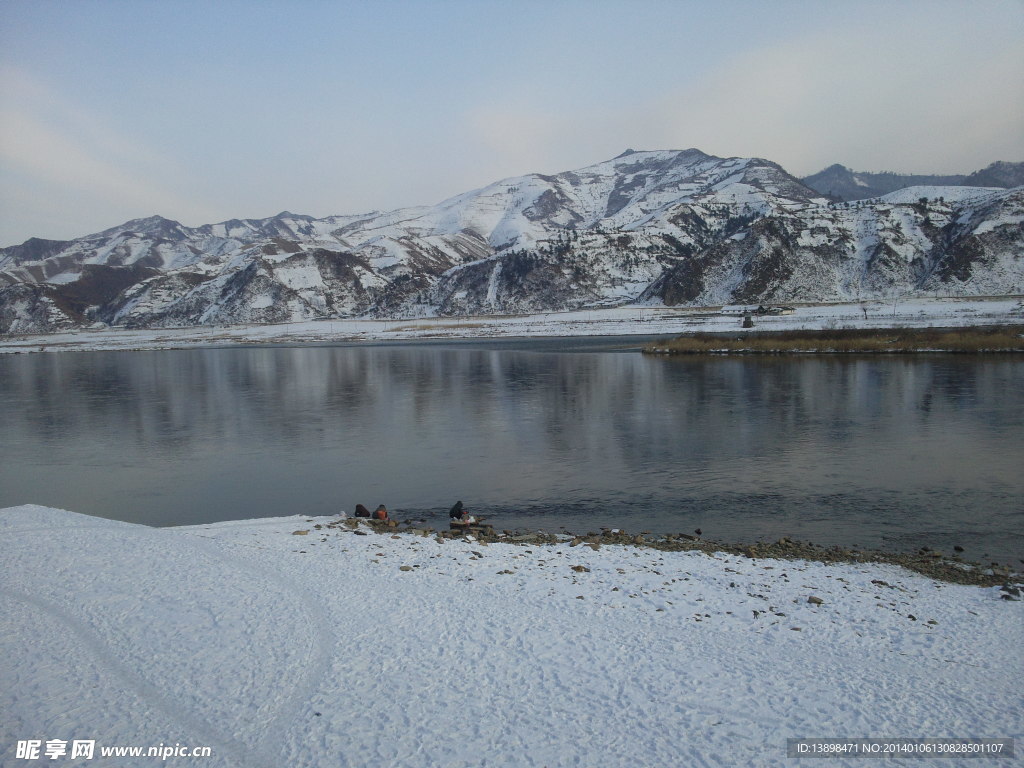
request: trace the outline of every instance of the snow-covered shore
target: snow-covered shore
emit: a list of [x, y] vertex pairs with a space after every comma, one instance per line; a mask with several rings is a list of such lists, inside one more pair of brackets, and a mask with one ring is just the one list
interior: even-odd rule
[[[114, 329], [67, 332], [35, 336], [11, 336], [0, 339], [0, 353], [76, 350], [162, 349], [245, 344], [324, 344], [366, 341], [397, 341], [421, 339], [464, 339], [534, 337], [613, 336], [668, 336], [694, 332], [726, 332], [739, 329], [741, 317], [723, 313], [717, 308], [690, 308], [655, 306], [631, 306], [613, 308], [512, 316], [437, 317], [405, 320], [342, 319], [270, 325], [141, 330]], [[794, 314], [757, 317], [755, 331], [895, 327], [951, 327], [999, 324], [1024, 324], [1024, 301], [1019, 297], [988, 298], [921, 298], [796, 306]]]
[[[34, 506], [0, 509], [3, 626], [0, 700], [3, 765], [34, 764], [14, 757], [18, 740], [96, 740], [96, 758], [45, 760], [54, 765], [120, 765], [126, 762], [98, 756], [101, 745], [210, 745], [212, 758], [170, 758], [165, 763], [216, 766], [772, 766], [786, 764], [786, 738], [830, 737], [1022, 738], [1024, 603], [1001, 600], [1000, 589], [945, 585], [893, 566], [782, 561], [616, 546], [600, 547], [443, 541], [410, 533], [361, 535], [335, 518], [283, 518], [157, 529]], [[924, 759], [914, 765], [950, 765], [950, 760]], [[130, 765], [158, 764], [159, 758], [134, 758]]]

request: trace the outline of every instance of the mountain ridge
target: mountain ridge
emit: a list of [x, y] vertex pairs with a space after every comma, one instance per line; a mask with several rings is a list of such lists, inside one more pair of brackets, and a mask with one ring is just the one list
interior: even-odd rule
[[882, 196], [912, 186], [960, 186], [1008, 188], [1024, 185], [1024, 163], [997, 161], [984, 168], [969, 174], [929, 175], [854, 171], [840, 164], [834, 164], [816, 173], [801, 179], [803, 183], [834, 200], [847, 202]]
[[919, 187], [912, 198], [897, 196], [853, 204], [835, 202], [763, 158], [720, 158], [692, 149], [627, 151], [614, 158], [571, 171], [510, 177], [428, 206], [319, 218], [284, 211], [264, 219], [234, 219], [192, 228], [155, 214], [70, 241], [31, 240], [0, 250], [0, 333], [35, 333], [100, 323], [144, 327], [277, 322], [351, 316], [402, 317], [527, 312], [640, 303], [722, 304], [737, 301], [824, 300], [918, 292], [995, 293], [1022, 292], [1024, 190]]

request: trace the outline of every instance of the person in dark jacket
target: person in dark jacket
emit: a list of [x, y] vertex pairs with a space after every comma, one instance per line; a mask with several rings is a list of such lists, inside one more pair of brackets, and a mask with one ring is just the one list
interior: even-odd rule
[[460, 499], [450, 510], [450, 518], [456, 520], [462, 520], [465, 514], [463, 502]]
[[355, 508], [355, 517], [360, 518], [370, 518], [371, 514], [369, 510], [362, 504], [357, 504]]

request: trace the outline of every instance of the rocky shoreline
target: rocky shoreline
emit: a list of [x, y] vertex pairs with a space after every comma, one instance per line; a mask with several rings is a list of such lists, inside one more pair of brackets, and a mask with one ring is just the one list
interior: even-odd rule
[[582, 535], [536, 532], [496, 531], [484, 522], [458, 530], [440, 530], [423, 526], [420, 521], [377, 521], [352, 518], [341, 518], [334, 522], [313, 525], [315, 529], [344, 528], [360, 535], [380, 534], [395, 535], [403, 533], [434, 538], [440, 542], [448, 540], [470, 540], [484, 546], [495, 543], [529, 546], [567, 545], [571, 547], [584, 546], [597, 550], [605, 546], [635, 546], [664, 551], [700, 551], [709, 555], [719, 552], [755, 559], [804, 560], [825, 563], [873, 563], [897, 565], [936, 580], [950, 583], [987, 587], [1002, 586], [1004, 600], [1020, 600], [1024, 574], [993, 562], [987, 566], [925, 547], [914, 553], [901, 553], [859, 548], [820, 545], [781, 537], [778, 541], [747, 544], [724, 543], [685, 533], [668, 534], [630, 533], [620, 529], [602, 528], [600, 532]]

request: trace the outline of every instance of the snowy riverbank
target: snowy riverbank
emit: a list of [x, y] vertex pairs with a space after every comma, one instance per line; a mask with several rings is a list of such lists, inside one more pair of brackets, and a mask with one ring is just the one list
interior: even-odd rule
[[[454, 317], [395, 320], [342, 319], [275, 325], [139, 330], [115, 329], [68, 332], [37, 336], [11, 336], [0, 339], [0, 353], [76, 350], [159, 349], [244, 344], [318, 344], [425, 339], [457, 339], [594, 336], [669, 336], [695, 332], [726, 332], [740, 329], [741, 317], [720, 312], [718, 308], [648, 307], [633, 306], [531, 315]], [[1024, 324], [1024, 301], [1019, 296], [986, 299], [923, 298], [796, 306], [794, 314], [757, 317], [754, 331], [811, 330], [838, 328], [916, 327], [952, 327], [1001, 324]]]
[[[123, 761], [98, 756], [101, 745], [211, 746], [212, 758], [169, 758], [166, 764], [276, 768], [280, 766], [773, 766], [785, 764], [787, 737], [1015, 737], [1022, 738], [1024, 603], [1002, 600], [1000, 589], [947, 585], [886, 565], [830, 565], [618, 546], [518, 545], [357, 532], [331, 518], [287, 518], [156, 529], [34, 506], [0, 510], [2, 637], [2, 764], [35, 764], [14, 758], [18, 740], [95, 740], [96, 758], [45, 760], [54, 765], [122, 765]], [[161, 764], [160, 758], [134, 758], [131, 765]], [[950, 760], [924, 759], [914, 765], [950, 765]]]

